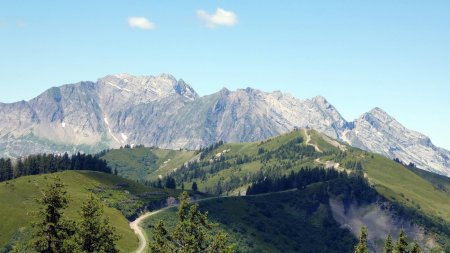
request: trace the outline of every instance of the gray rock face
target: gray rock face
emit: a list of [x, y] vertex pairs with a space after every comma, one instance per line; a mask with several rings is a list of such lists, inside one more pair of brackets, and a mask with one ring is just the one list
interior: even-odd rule
[[105, 76], [96, 82], [83, 82], [52, 88], [32, 100], [9, 104], [0, 104], [0, 116], [4, 119], [0, 124], [0, 155], [13, 157], [40, 152], [93, 152], [110, 147], [117, 147], [127, 144], [141, 144], [166, 148], [183, 148], [194, 149], [222, 140], [228, 142], [240, 142], [257, 141], [292, 130], [296, 127], [315, 129], [331, 137], [342, 140], [354, 146], [385, 155], [391, 158], [398, 158], [407, 163], [412, 162], [424, 169], [446, 175], [450, 175], [450, 152], [434, 146], [427, 136], [407, 129], [380, 109], [376, 108], [352, 122], [347, 122], [332, 105], [320, 96], [305, 100], [300, 100], [290, 95], [278, 91], [269, 93], [249, 88], [232, 91], [225, 89], [211, 95], [200, 97], [190, 85], [167, 74], [156, 76], [134, 76], [126, 74]]
[[354, 146], [379, 153], [391, 158], [397, 158], [404, 162], [414, 162], [419, 168], [423, 168], [430, 171], [450, 176], [450, 152], [446, 150], [434, 146], [428, 137], [420, 133], [407, 129], [392, 117], [378, 107], [364, 114], [353, 122], [353, 128], [344, 130], [341, 139]]

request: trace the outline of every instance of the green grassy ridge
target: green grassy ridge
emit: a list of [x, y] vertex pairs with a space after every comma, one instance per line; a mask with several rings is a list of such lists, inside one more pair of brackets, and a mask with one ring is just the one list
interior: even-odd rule
[[[303, 130], [298, 130], [262, 141], [249, 143], [227, 143], [210, 152], [200, 163], [207, 163], [203, 164], [200, 169], [204, 171], [210, 171], [212, 166], [206, 162], [216, 160], [216, 155], [223, 152], [224, 161], [232, 163], [228, 167], [212, 173], [208, 173], [205, 178], [194, 178], [186, 183], [187, 186], [191, 185], [193, 181], [196, 181], [201, 191], [214, 192], [214, 187], [222, 183], [238, 178], [245, 178], [253, 175], [259, 172], [263, 166], [263, 163], [258, 159], [262, 158], [258, 151], [262, 149], [266, 152], [274, 152], [282, 146], [297, 138], [301, 138], [306, 139]], [[308, 157], [304, 157], [295, 160], [291, 159], [284, 159], [284, 162], [293, 163], [290, 169], [282, 173], [287, 173], [291, 171], [297, 171], [304, 167], [311, 167], [315, 166], [314, 158]], [[236, 164], [236, 157], [246, 157], [244, 156], [250, 157], [251, 161], [240, 164]], [[273, 166], [278, 166], [279, 162], [274, 159], [270, 159], [269, 161], [264, 162], [264, 166], [268, 167]], [[236, 189], [248, 184], [250, 182], [242, 182]], [[299, 146], [307, 146], [304, 142]], [[178, 173], [183, 174], [182, 170], [174, 174]], [[316, 153], [321, 156], [323, 156], [323, 154]], [[232, 194], [236, 194], [235, 190]]]
[[[283, 192], [239, 197], [230, 197], [206, 200], [198, 203], [202, 212], [208, 212], [210, 220], [219, 224], [219, 228], [230, 234], [230, 241], [236, 244], [238, 252], [352, 252], [356, 239], [348, 230], [341, 229], [339, 224], [333, 219], [329, 205], [318, 201], [312, 197], [321, 184], [317, 184], [301, 191], [296, 190]], [[172, 208], [155, 215], [144, 221], [143, 226], [146, 230], [147, 234], [151, 234], [151, 229], [159, 220], [163, 220], [169, 227], [175, 227], [177, 208]]]
[[[363, 151], [359, 149], [346, 145], [345, 157], [338, 159], [339, 148], [335, 147], [325, 140], [323, 135], [313, 130], [307, 130], [311, 138], [310, 143], [316, 145], [322, 150], [331, 154], [324, 155], [319, 159], [332, 161], [337, 160], [342, 166], [348, 161], [360, 161], [369, 180], [380, 194], [390, 200], [396, 201], [408, 207], [417, 208], [429, 216], [441, 218], [450, 223], [450, 194], [437, 189], [435, 185], [437, 180], [448, 187], [449, 181], [437, 175], [420, 171], [415, 173], [406, 167], [383, 156]], [[256, 150], [260, 147], [266, 148], [271, 151], [282, 145], [299, 136], [304, 137], [303, 130], [288, 133], [259, 143], [236, 144], [224, 144], [225, 148], [218, 149], [216, 154], [227, 147], [242, 147], [235, 152], [241, 154], [254, 155]], [[308, 161], [303, 162], [291, 169], [296, 170], [300, 166], [308, 166]], [[218, 178], [221, 173], [210, 178]], [[317, 165], [317, 163], [310, 160], [309, 162]], [[244, 165], [243, 168], [245, 168], [250, 165]], [[287, 173], [290, 171], [284, 171], [281, 173]], [[226, 178], [226, 174], [221, 176]]]
[[[35, 200], [40, 198], [40, 190], [46, 187], [53, 179], [56, 176], [60, 177], [62, 181], [67, 187], [69, 202], [69, 207], [65, 210], [65, 214], [70, 218], [77, 219], [80, 206], [87, 198], [89, 194], [93, 193], [103, 201], [104, 205], [105, 215], [109, 218], [112, 224], [116, 229], [121, 238], [118, 243], [120, 250], [124, 252], [130, 252], [134, 250], [138, 247], [138, 239], [129, 227], [128, 222], [122, 212], [128, 209], [138, 208], [151, 198], [155, 201], [160, 200], [170, 195], [176, 196], [180, 191], [166, 192], [163, 194], [149, 195], [150, 197], [145, 198], [146, 194], [151, 193], [160, 193], [162, 189], [152, 189], [129, 180], [124, 179], [110, 174], [88, 171], [65, 171], [52, 174], [47, 174], [30, 176], [26, 176], [5, 182], [0, 183], [0, 198], [2, 202], [0, 210], [0, 217], [6, 217], [0, 226], [0, 248], [15, 240], [22, 244], [25, 242], [30, 234], [30, 226], [32, 222], [36, 220], [35, 213], [38, 210], [39, 206]], [[110, 207], [121, 204], [124, 209], [120, 211], [116, 208]], [[136, 198], [141, 194], [145, 197]]]
[[370, 181], [378, 191], [385, 197], [390, 200], [398, 202], [406, 206], [418, 209], [431, 216], [441, 218], [450, 223], [450, 194], [437, 189], [433, 183], [408, 169], [404, 166], [379, 155], [373, 155], [369, 158], [363, 159], [363, 165]]
[[156, 180], [159, 175], [164, 175], [173, 171], [174, 168], [178, 168], [195, 156], [195, 152], [191, 151], [162, 149], [152, 148], [141, 147], [137, 148], [130, 148], [114, 149], [109, 151], [104, 155], [101, 158], [107, 161], [108, 164], [113, 170], [117, 168], [118, 174], [120, 176], [134, 180]]
[[[381, 155], [371, 153], [346, 145], [346, 156], [339, 161], [341, 165], [348, 161], [359, 161], [363, 164], [364, 171], [369, 181], [381, 195], [389, 200], [394, 201], [406, 207], [417, 209], [426, 215], [433, 217], [440, 218], [450, 223], [450, 193], [438, 189], [435, 184], [439, 182], [448, 187], [450, 184], [450, 179], [433, 173], [418, 169], [414, 171], [407, 167]], [[312, 139], [318, 146], [322, 147], [321, 142], [325, 141], [322, 134], [315, 131], [311, 131]]]
[[[197, 182], [200, 191], [212, 191], [217, 185], [226, 183], [237, 178], [242, 181], [233, 186], [229, 194], [237, 194], [237, 191], [241, 191], [249, 184], [248, 177], [257, 173], [264, 167], [275, 167], [284, 162], [290, 163], [289, 169], [284, 168], [279, 171], [282, 175], [298, 170], [302, 167], [314, 167], [324, 164], [318, 162], [316, 157], [290, 158], [282, 160], [271, 159], [262, 163], [258, 153], [261, 148], [266, 152], [275, 151], [296, 138], [302, 137], [305, 141], [300, 145], [306, 145], [305, 130], [311, 138], [310, 143], [318, 146], [323, 152], [317, 152], [317, 156], [321, 162], [328, 161], [338, 162], [343, 168], [348, 161], [354, 162], [360, 161], [369, 180], [375, 187], [379, 193], [388, 199], [399, 202], [403, 205], [414, 208], [418, 208], [427, 215], [441, 218], [450, 223], [450, 194], [439, 190], [435, 185], [439, 182], [450, 189], [449, 182], [431, 173], [420, 171], [413, 172], [404, 166], [382, 156], [363, 151], [341, 143], [340, 144], [345, 147], [345, 151], [341, 150], [330, 143], [329, 138], [313, 130], [306, 130], [300, 129], [259, 142], [247, 143], [226, 143], [220, 146], [203, 159], [202, 162], [214, 160], [216, 155], [228, 150], [224, 155], [226, 161], [230, 161], [231, 165], [213, 173], [209, 173], [203, 178], [191, 178], [183, 184], [187, 190], [191, 185], [193, 181]], [[123, 149], [110, 151], [104, 158], [114, 167], [114, 160], [120, 160], [123, 166], [128, 166], [127, 171], [147, 171], [147, 178], [156, 178], [156, 174], [163, 175], [172, 173], [172, 169], [160, 170], [162, 162], [172, 159], [165, 168], [178, 167], [196, 155], [192, 152], [162, 150], [145, 148], [139, 149]], [[148, 166], [135, 165], [148, 154], [157, 158], [155, 164]], [[237, 156], [250, 156], [251, 161], [238, 165], [233, 164]], [[203, 166], [200, 170], [209, 171], [212, 166]], [[170, 152], [172, 158], [168, 158]]]

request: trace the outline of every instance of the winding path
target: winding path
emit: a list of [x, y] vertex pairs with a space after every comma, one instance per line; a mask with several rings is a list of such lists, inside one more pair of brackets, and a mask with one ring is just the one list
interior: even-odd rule
[[[149, 217], [154, 215], [171, 208], [178, 206], [179, 205], [172, 205], [152, 212], [149, 212], [145, 213], [132, 222], [129, 223], [130, 227], [138, 237], [139, 239], [139, 246], [137, 250], [134, 252], [139, 253], [143, 253], [145, 249], [147, 246], [147, 239], [144, 231], [140, 225], [141, 222]], [[224, 196], [220, 197], [211, 197], [190, 201], [189, 204], [191, 204], [209, 200], [214, 199], [221, 198], [234, 197], [232, 196]]]
[[139, 253], [143, 253], [147, 245], [147, 240], [144, 233], [143, 229], [140, 227], [140, 223], [147, 218], [156, 214], [172, 207], [174, 206], [170, 206], [170, 207], [163, 208], [156, 211], [150, 212], [148, 212], [140, 216], [134, 221], [129, 224], [131, 229], [135, 232], [139, 239], [139, 246], [137, 250], [134, 252]]
[[317, 152], [323, 153], [322, 152], [318, 146], [314, 144], [310, 143], [311, 139], [311, 136], [309, 134], [307, 129], [303, 129], [304, 131], [305, 137], [306, 135], [306, 140], [305, 144], [308, 145], [313, 146]]

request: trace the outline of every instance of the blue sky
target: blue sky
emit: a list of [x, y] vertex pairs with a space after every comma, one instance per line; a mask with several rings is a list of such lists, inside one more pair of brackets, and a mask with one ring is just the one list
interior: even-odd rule
[[94, 80], [107, 74], [122, 73], [154, 75], [164, 72], [186, 80], [202, 95], [213, 93], [224, 87], [231, 89], [253, 87], [267, 91], [282, 90], [303, 99], [318, 95], [325, 96], [342, 114], [347, 120], [352, 120], [375, 106], [381, 107], [406, 126], [429, 135], [435, 144], [450, 149], [450, 17], [450, 1], [381, 0], [377, 1], [271, 1], [196, 0], [164, 1], [139, 0], [133, 1], [20, 1], [4, 0], [0, 5], [0, 102], [11, 102], [34, 97], [49, 87], [84, 80]]

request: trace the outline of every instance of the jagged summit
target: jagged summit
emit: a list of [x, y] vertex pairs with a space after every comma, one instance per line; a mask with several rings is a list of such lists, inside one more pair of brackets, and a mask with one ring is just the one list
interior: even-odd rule
[[98, 85], [113, 92], [132, 93], [133, 98], [140, 103], [143, 103], [161, 99], [178, 94], [179, 95], [191, 100], [195, 99], [199, 96], [192, 87], [181, 79], [177, 81], [177, 79], [172, 75], [163, 73], [157, 76], [135, 76], [127, 74], [123, 74], [109, 75], [101, 78], [97, 81]]
[[325, 97], [319, 95], [314, 97], [311, 100], [319, 104], [325, 105], [329, 104]]
[[434, 146], [428, 137], [406, 128], [380, 108], [373, 109], [352, 122], [347, 122], [333, 105], [322, 96], [317, 96], [310, 99], [300, 100], [289, 94], [278, 91], [266, 92], [257, 89], [249, 88], [232, 91], [225, 88], [214, 94], [200, 97], [188, 83], [169, 74], [162, 74], [155, 76], [136, 76], [122, 73], [103, 77], [94, 82], [81, 82], [52, 88], [30, 101], [7, 104], [0, 104], [0, 116], [4, 119], [0, 124], [0, 155], [5, 156], [18, 156], [26, 154], [48, 152], [75, 152], [79, 150], [92, 152], [111, 147], [116, 147], [126, 144], [141, 144], [166, 148], [199, 148], [221, 140], [228, 142], [240, 142], [257, 141], [287, 132], [297, 127], [314, 129], [331, 137], [340, 139], [356, 147], [382, 154], [391, 158], [398, 158], [406, 163], [413, 162], [421, 168], [450, 176], [450, 152]]
[[369, 118], [376, 119], [380, 121], [386, 123], [395, 120], [395, 119], [382, 109], [378, 107], [375, 107], [368, 112], [362, 115], [363, 118]]

